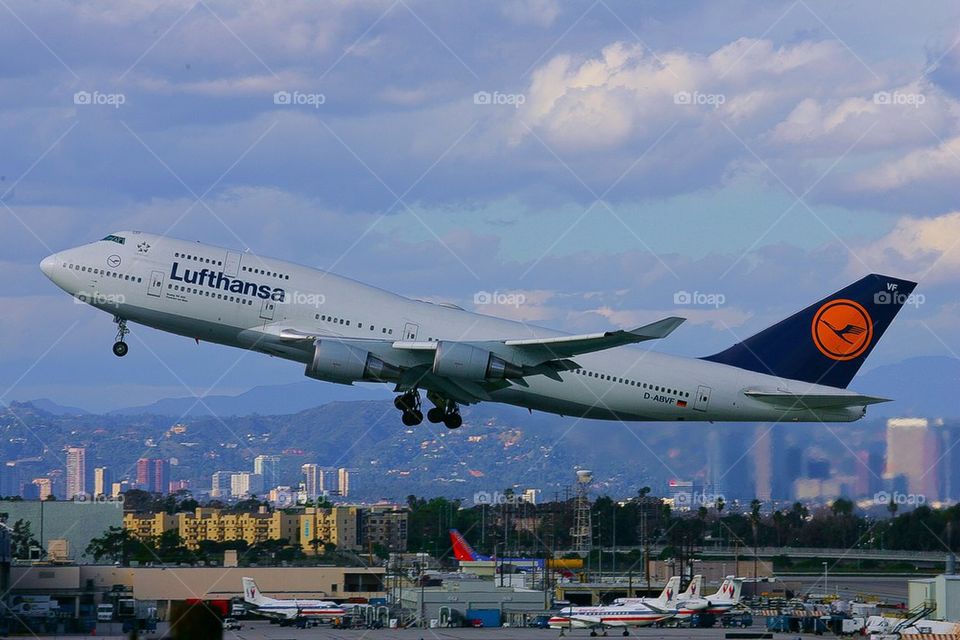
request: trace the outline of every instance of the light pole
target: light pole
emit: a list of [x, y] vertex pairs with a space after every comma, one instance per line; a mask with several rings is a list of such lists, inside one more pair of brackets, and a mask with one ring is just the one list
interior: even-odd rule
[[824, 571], [824, 594], [828, 593], [828, 565], [825, 560], [822, 564]]

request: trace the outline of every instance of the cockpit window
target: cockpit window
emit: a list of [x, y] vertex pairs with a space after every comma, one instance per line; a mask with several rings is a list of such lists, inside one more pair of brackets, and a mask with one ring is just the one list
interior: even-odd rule
[[110, 234], [112, 235], [108, 235], [101, 240], [105, 241], [109, 241], [117, 243], [121, 245], [125, 243], [125, 238]]

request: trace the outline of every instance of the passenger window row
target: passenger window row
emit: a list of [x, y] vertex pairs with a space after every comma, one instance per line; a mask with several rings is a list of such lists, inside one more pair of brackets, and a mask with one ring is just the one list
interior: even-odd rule
[[240, 297], [198, 288], [179, 285], [168, 284], [168, 289], [181, 292], [196, 294], [202, 296], [209, 297], [239, 304], [253, 306], [253, 301]]
[[218, 266], [222, 266], [222, 261], [211, 258], [207, 258], [188, 254], [184, 254], [179, 252], [175, 252], [175, 257], [178, 258], [196, 261], [202, 263], [214, 265]]
[[90, 273], [94, 275], [100, 275], [124, 280], [134, 282], [142, 282], [142, 278], [139, 277], [112, 271], [105, 270], [72, 263], [63, 263], [63, 267], [77, 271], [82, 272]]
[[289, 275], [257, 268], [242, 266], [241, 270], [245, 272], [272, 277], [285, 280], [289, 280], [290, 276]]
[[[315, 314], [315, 319], [325, 322], [347, 326], [351, 326], [351, 320], [330, 316], [323, 314]], [[394, 330], [386, 327], [381, 327], [381, 334], [392, 335]], [[375, 332], [375, 326], [370, 323], [369, 328], [370, 332]], [[363, 328], [363, 323], [358, 321], [357, 327], [361, 329]]]
[[665, 393], [685, 398], [691, 397], [688, 392], [653, 384], [591, 371], [582, 369], [575, 369], [573, 373], [590, 377], [611, 381], [661, 393]]

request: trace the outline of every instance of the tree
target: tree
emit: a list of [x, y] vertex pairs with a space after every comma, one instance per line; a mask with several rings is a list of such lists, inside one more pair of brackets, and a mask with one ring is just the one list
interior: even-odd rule
[[84, 555], [91, 556], [97, 562], [104, 558], [120, 562], [125, 565], [128, 553], [137, 542], [132, 536], [128, 530], [122, 527], [110, 527], [102, 536], [91, 539], [85, 550]]
[[23, 559], [28, 559], [30, 555], [30, 548], [40, 548], [40, 542], [36, 540], [31, 530], [30, 522], [19, 518], [15, 523], [10, 533], [11, 549], [11, 553], [14, 558]]

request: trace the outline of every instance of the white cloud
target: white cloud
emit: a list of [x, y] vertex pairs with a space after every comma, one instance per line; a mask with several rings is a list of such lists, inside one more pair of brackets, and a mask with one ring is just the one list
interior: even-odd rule
[[[716, 131], [723, 131], [715, 117], [748, 123], [752, 129], [762, 131], [771, 116], [791, 107], [810, 91], [836, 92], [837, 77], [852, 75], [842, 47], [833, 41], [807, 42], [779, 47], [767, 40], [741, 38], [707, 55], [675, 50], [653, 52], [639, 45], [615, 42], [604, 47], [597, 57], [579, 60], [568, 54], [555, 56], [535, 71], [518, 118], [563, 147], [594, 149], [622, 146], [632, 139], [657, 137], [674, 122], [710, 122]], [[519, 122], [513, 129], [514, 142], [524, 137], [524, 127]]]
[[864, 262], [876, 270], [900, 276], [918, 278], [922, 284], [936, 284], [956, 281], [960, 273], [960, 212], [951, 212], [932, 218], [901, 218], [889, 233], [875, 242], [853, 250], [859, 260], [851, 264], [851, 270], [861, 270]]
[[869, 92], [863, 95], [836, 99], [807, 98], [801, 101], [783, 121], [774, 127], [768, 138], [771, 143], [798, 148], [807, 155], [815, 155], [819, 152], [840, 153], [856, 142], [860, 150], [869, 150], [914, 147], [921, 141], [928, 141], [932, 137], [956, 129], [958, 110], [957, 102], [929, 83], [918, 81], [898, 87]]

